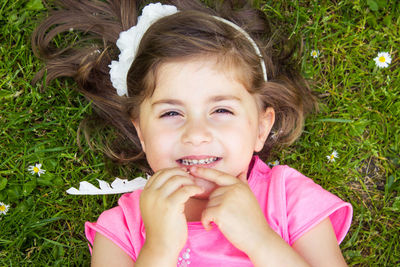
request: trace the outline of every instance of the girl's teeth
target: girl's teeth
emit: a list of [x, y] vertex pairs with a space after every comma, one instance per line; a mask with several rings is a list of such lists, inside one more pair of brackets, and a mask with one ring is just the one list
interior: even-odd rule
[[213, 158], [201, 159], [199, 160], [195, 159], [191, 160], [189, 159], [183, 159], [181, 160], [182, 164], [187, 165], [205, 164], [208, 164], [213, 162], [217, 160], [217, 157], [211, 157]]

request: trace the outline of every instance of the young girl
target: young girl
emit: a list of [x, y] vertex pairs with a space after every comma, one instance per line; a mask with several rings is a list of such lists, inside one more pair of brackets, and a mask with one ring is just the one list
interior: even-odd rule
[[[113, 141], [113, 150], [107, 153], [122, 162], [133, 162], [151, 175], [144, 189], [122, 195], [116, 207], [102, 213], [96, 223], [86, 223], [86, 235], [92, 246], [92, 266], [346, 266], [338, 245], [343, 240], [350, 226], [352, 211], [351, 206], [323, 189], [308, 178], [287, 166], [268, 167], [259, 156], [268, 154], [273, 146], [292, 143], [300, 134], [305, 115], [313, 109], [315, 103], [312, 94], [304, 81], [290, 62], [287, 51], [271, 32], [264, 14], [243, 3], [239, 7], [232, 3], [241, 1], [220, 1], [210, 9], [195, 1], [168, 1], [169, 5], [151, 4], [126, 0], [102, 2], [64, 0], [60, 8], [40, 25], [32, 37], [34, 50], [47, 61], [47, 81], [60, 76], [74, 77], [81, 91], [90, 99], [103, 122], [116, 126], [122, 138]], [[80, 30], [84, 41], [59, 52], [51, 46], [51, 41], [59, 33]]]

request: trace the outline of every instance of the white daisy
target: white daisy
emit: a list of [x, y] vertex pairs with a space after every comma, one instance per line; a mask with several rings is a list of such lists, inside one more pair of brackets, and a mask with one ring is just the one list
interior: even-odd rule
[[39, 177], [40, 175], [45, 173], [45, 170], [43, 169], [41, 169], [42, 164], [38, 163], [40, 164], [35, 164], [35, 166], [32, 166], [32, 165], [28, 167], [28, 171], [30, 171], [32, 175], [37, 174]]
[[384, 68], [388, 67], [392, 60], [390, 54], [387, 52], [380, 52], [374, 60], [376, 64], [379, 68]]
[[338, 156], [338, 153], [335, 149], [331, 154], [326, 156], [328, 160], [328, 162], [335, 162], [335, 158], [339, 157]]
[[319, 56], [320, 52], [317, 50], [312, 50], [311, 53], [310, 53], [313, 58], [317, 58]]
[[10, 205], [7, 205], [2, 202], [0, 202], [0, 214], [4, 214], [4, 215], [8, 212], [9, 206]]
[[269, 161], [268, 166], [273, 167], [278, 165], [281, 163], [277, 160], [276, 160], [272, 162], [270, 162]]

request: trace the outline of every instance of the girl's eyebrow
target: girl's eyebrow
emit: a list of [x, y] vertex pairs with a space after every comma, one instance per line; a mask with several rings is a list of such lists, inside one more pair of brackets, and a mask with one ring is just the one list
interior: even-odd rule
[[[209, 98], [209, 102], [217, 102], [229, 100], [233, 100], [236, 101], [241, 102], [241, 98], [238, 97], [233, 95], [217, 95]], [[156, 101], [155, 101], [150, 105], [154, 106], [160, 104], [178, 105], [183, 106], [184, 104], [184, 102], [180, 100], [176, 99], [161, 99]]]
[[161, 104], [178, 105], [183, 106], [183, 102], [177, 99], [161, 99], [156, 101], [151, 104], [153, 106]]
[[228, 100], [233, 100], [241, 102], [241, 98], [238, 97], [234, 95], [217, 95], [215, 96], [214, 96], [210, 98], [210, 102], [216, 102]]

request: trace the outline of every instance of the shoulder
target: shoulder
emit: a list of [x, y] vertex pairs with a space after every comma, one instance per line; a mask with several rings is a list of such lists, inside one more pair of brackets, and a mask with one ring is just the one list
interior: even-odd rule
[[329, 192], [298, 171], [286, 165], [280, 165], [270, 168], [263, 162], [257, 158], [255, 162], [249, 179], [249, 183], [259, 202], [272, 228], [277, 232], [290, 244], [291, 244], [308, 231], [321, 222], [326, 218], [330, 219], [339, 243], [343, 240], [350, 226], [352, 215], [352, 206], [335, 195]]
[[281, 196], [289, 200], [316, 198], [323, 196], [329, 200], [338, 200], [339, 198], [327, 191], [317, 184], [311, 179], [307, 177], [295, 169], [285, 165], [278, 165], [271, 168], [260, 159], [256, 157], [249, 178], [249, 185], [252, 187], [267, 187], [268, 192], [274, 191], [276, 193], [276, 197]]
[[141, 190], [138, 190], [134, 192], [122, 195], [118, 202], [118, 206], [105, 211], [101, 214], [96, 222], [86, 222], [85, 227], [85, 234], [90, 244], [93, 245], [94, 240], [96, 233], [99, 233], [110, 240], [125, 251], [131, 258], [135, 259], [137, 254], [144, 242], [144, 227], [140, 213], [139, 202]]
[[136, 192], [129, 193], [122, 195], [118, 201], [118, 206], [105, 211], [101, 214], [97, 222], [103, 225], [112, 225], [116, 223], [116, 221], [124, 221], [140, 217], [140, 213], [139, 202], [141, 190], [134, 191]]
[[251, 187], [258, 187], [263, 185], [267, 185], [269, 190], [290, 191], [300, 185], [312, 184], [316, 185], [311, 179], [305, 176], [296, 170], [286, 165], [278, 165], [271, 168], [260, 159], [256, 156], [253, 160], [253, 165], [249, 177], [248, 182]]
[[350, 226], [352, 218], [352, 206], [335, 195], [326, 190], [309, 178], [305, 176], [296, 170], [286, 166], [278, 166], [277, 171], [284, 182], [288, 231], [291, 244], [325, 219], [329, 217], [335, 232], [339, 244], [343, 240]]

